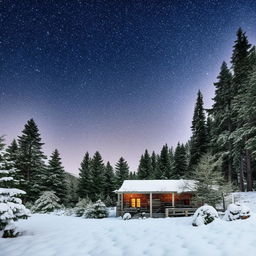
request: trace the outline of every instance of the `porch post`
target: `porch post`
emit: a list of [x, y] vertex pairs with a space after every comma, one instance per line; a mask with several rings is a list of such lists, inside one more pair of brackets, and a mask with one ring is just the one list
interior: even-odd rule
[[121, 193], [121, 217], [123, 214], [123, 193]]
[[150, 218], [152, 218], [152, 193], [150, 193]]
[[175, 201], [174, 192], [172, 192], [172, 206], [174, 209], [175, 205]]

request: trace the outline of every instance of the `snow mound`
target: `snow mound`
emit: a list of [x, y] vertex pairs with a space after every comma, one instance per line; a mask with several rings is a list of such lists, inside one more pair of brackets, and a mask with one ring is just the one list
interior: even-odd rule
[[205, 205], [198, 208], [194, 214], [192, 224], [193, 226], [197, 226], [206, 225], [210, 223], [216, 219], [218, 218], [218, 214], [216, 210], [213, 207], [206, 204]]
[[123, 220], [130, 220], [132, 217], [130, 213], [125, 213], [123, 216]]
[[245, 219], [249, 217], [250, 217], [251, 213], [250, 208], [246, 206], [242, 205], [239, 203], [233, 203], [235, 204], [230, 204], [227, 209], [223, 218], [223, 220], [230, 221], [238, 220], [239, 219]]

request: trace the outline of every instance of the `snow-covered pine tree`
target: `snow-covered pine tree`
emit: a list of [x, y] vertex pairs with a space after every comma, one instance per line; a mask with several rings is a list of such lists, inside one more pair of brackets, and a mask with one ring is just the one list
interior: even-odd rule
[[61, 205], [62, 204], [66, 204], [67, 202], [67, 183], [65, 171], [62, 165], [60, 155], [57, 149], [55, 149], [50, 158], [49, 163], [47, 167], [47, 174], [44, 181], [44, 184], [49, 191], [54, 191], [56, 195], [60, 200]]
[[189, 165], [190, 167], [195, 166], [198, 162], [201, 156], [206, 153], [207, 149], [208, 140], [207, 137], [206, 127], [205, 112], [203, 106], [203, 98], [202, 94], [199, 89], [198, 93], [192, 123], [192, 128], [191, 126], [192, 131], [192, 135], [190, 143], [190, 161]]
[[92, 204], [91, 200], [87, 197], [86, 197], [82, 199], [76, 204], [76, 205], [74, 209], [75, 214], [77, 217], [81, 217], [85, 215], [88, 208], [89, 208], [93, 205]]
[[176, 149], [175, 148], [174, 159], [174, 173], [171, 178], [177, 179], [181, 178], [185, 178], [187, 174], [188, 165], [187, 167], [187, 165], [186, 150], [183, 144], [178, 143]]
[[91, 218], [99, 219], [108, 217], [108, 212], [106, 207], [104, 203], [100, 200], [97, 201], [97, 202], [92, 205], [92, 206], [87, 209], [86, 216], [84, 217]]
[[193, 175], [193, 179], [197, 181], [196, 185], [192, 188], [195, 190], [195, 201], [200, 204], [207, 204], [211, 205], [215, 207], [215, 205], [222, 202], [223, 197], [228, 193], [232, 192], [232, 188], [231, 183], [228, 183], [225, 181], [221, 172], [221, 160], [215, 161], [214, 157], [208, 153], [203, 155], [196, 166]]
[[118, 161], [115, 166], [116, 186], [118, 188], [122, 185], [123, 181], [128, 179], [129, 177], [129, 168], [128, 164], [122, 156]]
[[233, 72], [234, 73], [232, 83], [232, 94], [233, 98], [231, 102], [231, 114], [232, 118], [233, 126], [232, 132], [230, 137], [233, 139], [233, 153], [236, 157], [236, 159], [241, 161], [235, 161], [235, 166], [236, 170], [239, 170], [240, 176], [240, 183], [243, 183], [243, 174], [245, 169], [247, 183], [247, 191], [252, 191], [253, 187], [252, 170], [252, 164], [251, 153], [249, 149], [245, 145], [246, 141], [248, 140], [246, 135], [244, 132], [243, 126], [246, 125], [249, 120], [245, 119], [244, 111], [245, 99], [246, 92], [249, 86], [250, 74], [252, 70], [252, 66], [250, 62], [250, 50], [251, 46], [248, 41], [247, 37], [240, 27], [237, 33], [237, 38], [233, 47], [233, 52], [231, 60]]
[[141, 157], [139, 165], [137, 174], [139, 179], [152, 179], [153, 177], [153, 173], [151, 157], [150, 156], [147, 149], [146, 149], [144, 154]]
[[153, 151], [151, 156], [151, 160], [152, 168], [153, 178], [157, 177], [156, 176], [158, 166], [157, 165], [157, 157], [154, 151]]
[[19, 146], [17, 162], [17, 168], [21, 171], [23, 175], [25, 180], [24, 187], [27, 193], [26, 197], [27, 201], [35, 201], [39, 196], [44, 187], [42, 187], [42, 179], [46, 172], [45, 165], [44, 161], [46, 158], [42, 151], [42, 146], [45, 144], [41, 142], [41, 137], [37, 126], [33, 119], [30, 119], [25, 125], [25, 127], [22, 132], [22, 135], [18, 137], [18, 144]]
[[16, 229], [14, 222], [20, 219], [25, 219], [30, 216], [30, 211], [22, 204], [22, 200], [18, 197], [21, 195], [25, 195], [25, 191], [15, 188], [15, 182], [17, 182], [14, 177], [17, 170], [14, 168], [10, 169], [10, 166], [8, 166], [8, 162], [4, 157], [3, 149], [4, 145], [3, 137], [0, 137], [0, 231], [3, 230], [3, 237], [5, 238], [10, 237], [14, 237], [18, 235], [18, 231]]
[[61, 209], [62, 207], [62, 205], [60, 203], [60, 199], [56, 196], [54, 191], [46, 191], [42, 193], [42, 194], [35, 202], [31, 210], [33, 211], [31, 212], [44, 213], [52, 212], [55, 210]]
[[79, 171], [79, 177], [78, 182], [79, 180], [78, 187], [78, 194], [80, 198], [84, 198], [88, 197], [91, 198], [92, 196], [92, 179], [91, 160], [88, 152], [87, 151], [81, 163]]
[[233, 128], [231, 117], [231, 102], [233, 97], [232, 94], [232, 75], [225, 62], [223, 62], [221, 66], [220, 72], [217, 78], [218, 80], [214, 85], [216, 89], [215, 92], [214, 103], [210, 113], [213, 118], [212, 131], [212, 136], [211, 147], [214, 154], [222, 158], [223, 164], [222, 168], [225, 177], [230, 183], [232, 180], [232, 140], [229, 138]]

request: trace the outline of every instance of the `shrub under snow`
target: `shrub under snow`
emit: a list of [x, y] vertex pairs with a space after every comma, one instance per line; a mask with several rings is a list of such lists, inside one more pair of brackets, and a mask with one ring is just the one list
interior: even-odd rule
[[74, 212], [77, 217], [81, 217], [85, 215], [87, 211], [87, 209], [91, 207], [92, 203], [90, 199], [88, 198], [84, 198], [77, 203], [75, 209], [74, 207]]
[[46, 191], [42, 193], [42, 194], [35, 202], [33, 208], [32, 206], [32, 211], [34, 212], [41, 213], [45, 213], [52, 212], [61, 208], [62, 208], [62, 205], [59, 204], [60, 200], [55, 194], [55, 192], [51, 191]]
[[210, 223], [216, 219], [218, 218], [218, 214], [216, 210], [212, 206], [205, 204], [205, 205], [198, 208], [194, 214], [192, 224], [194, 226], [206, 225]]
[[104, 218], [108, 217], [108, 211], [105, 204], [100, 200], [97, 201], [97, 202], [93, 204], [89, 207], [87, 209], [85, 215], [86, 218], [93, 218], [97, 219]]
[[128, 220], [132, 218], [131, 214], [129, 213], [125, 213], [122, 218], [124, 219], [122, 220]]
[[233, 203], [235, 204], [230, 204], [227, 209], [223, 218], [224, 220], [229, 221], [233, 221], [239, 219], [245, 219], [249, 217], [250, 217], [251, 213], [249, 208], [238, 203]]

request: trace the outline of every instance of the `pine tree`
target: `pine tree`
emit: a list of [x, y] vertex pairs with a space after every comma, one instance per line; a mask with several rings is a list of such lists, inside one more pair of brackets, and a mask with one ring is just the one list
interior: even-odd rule
[[115, 197], [115, 193], [113, 192], [116, 188], [115, 177], [114, 173], [113, 168], [109, 162], [107, 162], [105, 169], [105, 189], [104, 194], [105, 198], [109, 197], [110, 199], [114, 199]]
[[42, 188], [40, 186], [42, 177], [45, 173], [45, 165], [44, 161], [46, 158], [42, 151], [42, 147], [45, 143], [42, 143], [38, 128], [33, 119], [31, 119], [26, 124], [21, 136], [18, 137], [19, 150], [18, 152], [17, 167], [22, 173], [26, 182], [24, 183], [24, 187], [27, 193], [26, 197], [28, 201], [35, 201], [38, 197]]
[[233, 52], [231, 60], [232, 68], [234, 72], [232, 84], [232, 89], [233, 99], [231, 103], [231, 110], [233, 125], [233, 131], [231, 137], [234, 141], [234, 147], [233, 152], [237, 159], [238, 159], [237, 155], [241, 155], [240, 160], [240, 164], [237, 160], [236, 170], [239, 170], [240, 176], [240, 183], [243, 183], [243, 170], [244, 162], [245, 160], [247, 183], [247, 190], [251, 191], [253, 187], [251, 160], [251, 153], [249, 149], [245, 147], [247, 137], [243, 135], [243, 126], [246, 122], [243, 117], [243, 113], [240, 108], [245, 104], [244, 100], [244, 96], [249, 85], [249, 79], [251, 71], [250, 58], [249, 59], [250, 49], [251, 46], [248, 42], [247, 37], [240, 27], [237, 33], [237, 39], [233, 48]]
[[128, 164], [122, 156], [118, 161], [115, 167], [116, 185], [117, 188], [120, 188], [121, 184], [122, 186], [123, 181], [128, 179], [129, 177], [129, 168]]
[[61, 205], [62, 204], [66, 204], [67, 202], [67, 183], [65, 171], [62, 165], [60, 155], [57, 149], [55, 149], [50, 158], [49, 163], [47, 169], [47, 174], [44, 180], [44, 184], [42, 184], [46, 187], [45, 190], [47, 190], [54, 191], [56, 195], [60, 200]]
[[78, 190], [78, 194], [80, 198], [85, 198], [87, 197], [92, 198], [92, 184], [93, 180], [92, 179], [91, 160], [88, 152], [86, 152], [86, 153], [80, 166], [81, 166], [79, 170], [79, 177]]
[[232, 181], [233, 174], [232, 167], [232, 141], [230, 135], [233, 129], [233, 124], [231, 118], [231, 112], [232, 90], [232, 75], [228, 68], [226, 63], [223, 61], [220, 72], [217, 78], [219, 80], [213, 85], [216, 87], [213, 107], [210, 112], [213, 118], [212, 131], [212, 141], [211, 139], [213, 153], [215, 153], [217, 157], [221, 157], [223, 164], [222, 169], [226, 179], [230, 182]]
[[14, 222], [20, 219], [25, 219], [31, 215], [28, 209], [26, 209], [19, 197], [26, 193], [22, 190], [14, 188], [16, 182], [15, 175], [16, 169], [14, 168], [10, 169], [5, 167], [8, 167], [8, 161], [5, 159], [3, 151], [4, 147], [4, 142], [3, 137], [0, 137], [0, 231], [3, 230], [3, 238], [14, 237], [18, 235], [18, 231], [16, 229]]
[[139, 165], [137, 174], [139, 179], [152, 179], [153, 177], [153, 172], [151, 158], [147, 150], [146, 149], [144, 155], [141, 156], [140, 163]]
[[94, 155], [92, 160], [91, 163], [92, 182], [91, 185], [91, 200], [94, 202], [98, 199], [103, 196], [104, 191], [105, 187], [105, 167], [101, 156], [99, 152], [97, 151]]
[[201, 156], [206, 153], [207, 149], [207, 140], [208, 142], [207, 136], [205, 118], [205, 112], [203, 106], [203, 97], [200, 91], [199, 89], [196, 104], [193, 117], [191, 130], [192, 128], [192, 133], [190, 149], [190, 161], [189, 166], [191, 167], [195, 166], [198, 162]]
[[165, 144], [162, 149], [160, 155], [158, 162], [158, 170], [156, 175], [156, 179], [168, 179], [172, 176], [174, 167], [171, 162], [170, 156], [170, 152], [167, 144]]
[[172, 177], [170, 178], [177, 179], [184, 178], [187, 176], [187, 172], [188, 166], [186, 155], [186, 150], [183, 144], [178, 143], [176, 149], [175, 148], [174, 159], [174, 173]]
[[152, 178], [156, 178], [156, 175], [158, 171], [157, 172], [158, 167], [157, 162], [157, 157], [154, 151], [153, 150], [151, 157], [152, 171]]
[[192, 187], [195, 192], [195, 202], [202, 204], [206, 203], [215, 207], [218, 203], [222, 202], [223, 196], [228, 193], [232, 192], [232, 188], [231, 183], [226, 183], [220, 170], [221, 163], [219, 159], [217, 162], [213, 159], [215, 158], [209, 154], [204, 154], [201, 158], [196, 166], [193, 174], [194, 180], [196, 180], [195, 186]]
[[55, 210], [61, 209], [62, 207], [62, 205], [60, 203], [60, 198], [57, 197], [54, 191], [44, 191], [40, 197], [36, 200], [33, 207], [32, 208], [32, 212], [36, 212], [45, 213], [52, 212]]

